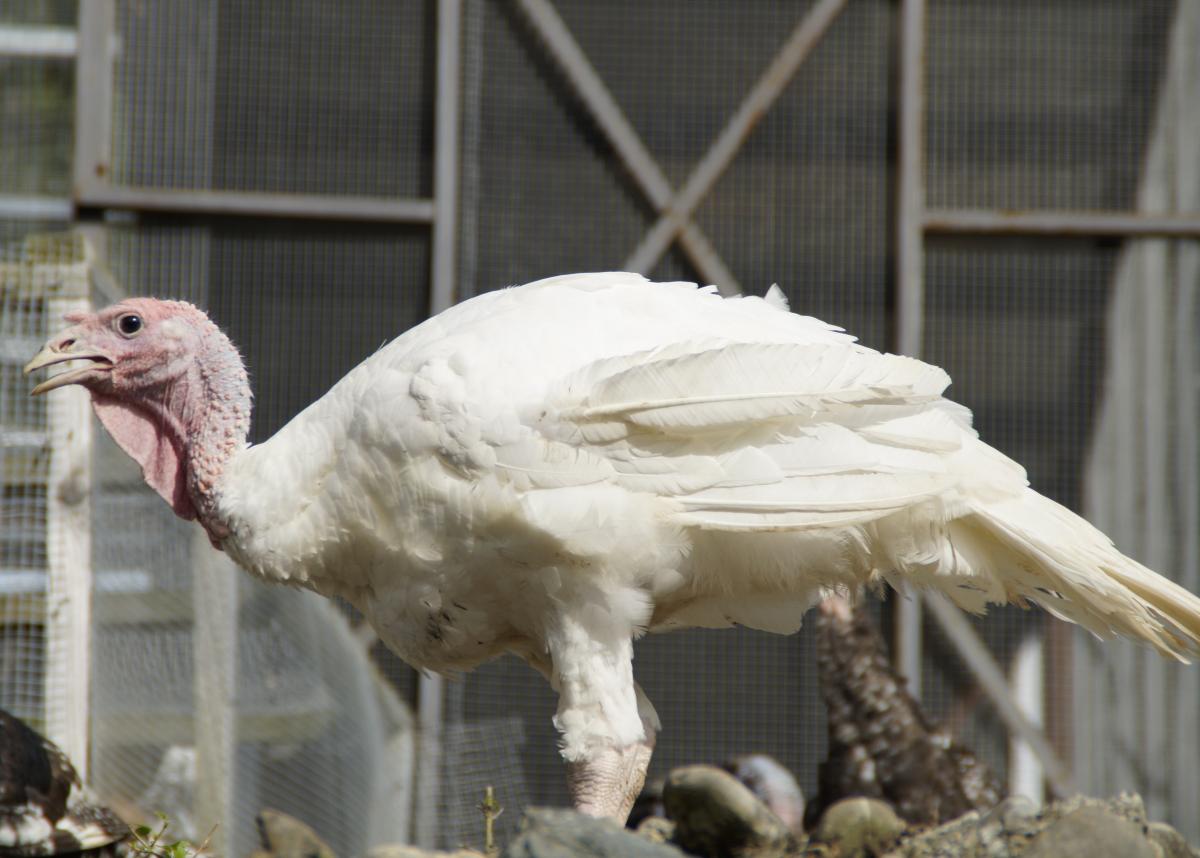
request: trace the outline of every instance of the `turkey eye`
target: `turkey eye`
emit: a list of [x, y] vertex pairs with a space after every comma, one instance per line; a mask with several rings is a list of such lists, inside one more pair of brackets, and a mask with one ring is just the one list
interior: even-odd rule
[[140, 317], [134, 314], [127, 314], [122, 316], [118, 319], [117, 326], [120, 333], [126, 336], [132, 336], [142, 329], [143, 323]]

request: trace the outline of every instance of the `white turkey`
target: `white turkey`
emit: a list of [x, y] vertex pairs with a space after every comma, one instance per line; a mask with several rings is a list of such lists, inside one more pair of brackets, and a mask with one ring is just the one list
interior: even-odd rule
[[712, 288], [648, 281], [631, 273], [565, 275], [472, 298], [408, 331], [366, 360], [264, 444], [248, 445], [251, 393], [239, 352], [202, 312], [188, 304], [135, 297], [93, 314], [76, 315], [25, 368], [30, 371], [73, 359], [81, 364], [37, 385], [34, 394], [77, 383], [87, 388], [100, 421], [179, 516], [198, 519], [213, 543], [255, 576], [344, 598], [366, 616], [384, 641], [415, 668], [460, 671], [510, 651], [543, 673], [560, 695], [556, 718], [573, 801], [584, 812], [624, 819], [644, 779], [659, 719], [632, 677], [633, 640], [647, 631], [740, 624], [781, 633], [795, 632], [805, 611], [824, 593], [886, 581], [936, 587], [969, 611], [998, 602], [1030, 600], [1103, 636], [1122, 633], [1184, 658], [1200, 644], [1200, 600], [1116, 551], [1108, 539], [1073, 513], [1028, 489], [1024, 469], [977, 439], [967, 410], [941, 397], [950, 378], [938, 367], [865, 348], [834, 326], [789, 312], [778, 288], [762, 298], [721, 299]]

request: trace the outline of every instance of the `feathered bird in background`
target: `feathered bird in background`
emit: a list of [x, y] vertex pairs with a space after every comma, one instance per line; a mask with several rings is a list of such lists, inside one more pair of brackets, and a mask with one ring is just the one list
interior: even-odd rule
[[826, 760], [819, 766], [817, 795], [806, 805], [805, 826], [812, 829], [826, 808], [846, 797], [862, 796], [889, 801], [900, 817], [912, 824], [935, 824], [953, 819], [971, 810], [991, 808], [1003, 798], [1000, 784], [990, 769], [969, 750], [953, 741], [948, 733], [932, 725], [889, 662], [883, 641], [863, 607], [853, 607], [839, 595], [822, 600], [817, 611], [817, 659], [821, 689], [827, 711], [829, 747]]
[[415, 668], [462, 671], [505, 652], [517, 653], [545, 675], [559, 694], [558, 726], [574, 803], [585, 812], [624, 819], [643, 781], [659, 721], [632, 674], [633, 640], [646, 631], [739, 624], [781, 633], [795, 632], [805, 611], [827, 592], [891, 580], [938, 588], [969, 611], [994, 602], [1031, 600], [1104, 636], [1125, 633], [1176, 657], [1194, 653], [1200, 640], [1200, 600], [1117, 552], [1108, 539], [1070, 511], [1028, 489], [1024, 469], [978, 439], [966, 409], [943, 398], [947, 373], [920, 361], [873, 351], [827, 323], [790, 313], [778, 288], [762, 298], [726, 299], [688, 283], [653, 284], [633, 273], [566, 275], [472, 298], [413, 328], [370, 357], [264, 444], [247, 445], [251, 394], [239, 352], [201, 311], [185, 303], [132, 298], [93, 314], [79, 314], [26, 366], [27, 372], [70, 360], [80, 365], [34, 387], [35, 394], [77, 383], [88, 389], [99, 420], [178, 515], [200, 521], [212, 542], [257, 577], [344, 598], [365, 615], [386, 643]]
[[0, 709], [0, 856], [52, 856], [98, 849], [121, 841], [129, 835], [129, 829], [112, 811], [96, 803], [82, 785], [72, 764], [57, 746], [6, 711]]

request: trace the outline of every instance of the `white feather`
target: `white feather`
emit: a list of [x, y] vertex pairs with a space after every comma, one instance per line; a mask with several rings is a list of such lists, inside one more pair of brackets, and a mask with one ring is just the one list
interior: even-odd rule
[[562, 695], [558, 716], [567, 755], [576, 760], [641, 739], [655, 720], [632, 684], [630, 640], [644, 630], [738, 623], [779, 631], [793, 631], [813, 598], [825, 588], [856, 588], [886, 580], [940, 588], [970, 611], [1004, 600], [1033, 600], [1098, 632], [1136, 636], [1173, 655], [1193, 654], [1200, 640], [1200, 601], [1121, 555], [1084, 521], [1028, 490], [1021, 467], [977, 439], [966, 410], [940, 397], [950, 379], [936, 366], [863, 348], [834, 326], [788, 312], [777, 288], [764, 299], [726, 300], [687, 284], [651, 284], [635, 274], [570, 275], [479, 296], [408, 332], [370, 358], [273, 438], [234, 457], [221, 488], [221, 511], [232, 528], [225, 548], [256, 574], [345, 597], [362, 610], [393, 649], [418, 668], [464, 669], [506, 651], [517, 652], [550, 676]]
[[782, 311], [789, 311], [790, 308], [788, 300], [782, 289], [776, 284], [772, 284], [765, 295], [764, 300], [773, 307]]
[[582, 422], [621, 419], [635, 426], [652, 427], [661, 431], [700, 431], [778, 418], [811, 419], [829, 407], [882, 400], [923, 400], [938, 395], [950, 381], [943, 370], [904, 357], [881, 355], [854, 345], [732, 344], [678, 357], [659, 358], [624, 369], [596, 383], [577, 408], [564, 409], [563, 418]]

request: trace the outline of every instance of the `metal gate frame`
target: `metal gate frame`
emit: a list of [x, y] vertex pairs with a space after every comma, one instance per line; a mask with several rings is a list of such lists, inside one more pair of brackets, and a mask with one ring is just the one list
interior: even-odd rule
[[116, 0], [90, 0], [79, 3], [79, 33], [77, 43], [76, 136], [73, 163], [73, 204], [77, 210], [83, 208], [221, 215], [257, 215], [269, 217], [427, 224], [432, 229], [432, 247], [430, 312], [437, 312], [454, 303], [454, 239], [457, 214], [457, 150], [459, 26], [462, 0], [437, 0], [437, 54], [433, 197], [429, 198], [387, 198], [352, 195], [274, 193], [194, 189], [170, 189], [116, 185], [111, 180], [111, 120], [116, 33]]
[[798, 24], [679, 190], [675, 191], [592, 64], [549, 0], [516, 0], [557, 65], [659, 217], [623, 265], [624, 270], [648, 274], [675, 239], [704, 281], [717, 285], [723, 295], [734, 295], [742, 293], [740, 284], [692, 217], [744, 144], [753, 128], [760, 122], [797, 73], [801, 65], [846, 5], [849, 0], [821, 0]]
[[[896, 344], [900, 352], [919, 357], [923, 338], [924, 312], [924, 253], [926, 237], [935, 235], [1145, 238], [1200, 238], [1200, 212], [1082, 211], [1056, 210], [1014, 211], [978, 208], [930, 208], [926, 206], [925, 122], [928, 0], [901, 0], [899, 54], [898, 204], [896, 208]], [[897, 618], [897, 663], [909, 677], [920, 676], [922, 607], [927, 608], [944, 633], [950, 638], [1010, 728], [1026, 741], [1044, 769], [1045, 777], [1056, 794], [1071, 790], [1071, 775], [1041, 731], [1030, 720], [1040, 721], [1041, 712], [1024, 710], [1007, 694], [1004, 674], [957, 610], [943, 599], [926, 597], [900, 602]], [[1026, 662], [1028, 669], [1041, 674], [1041, 657]], [[1028, 685], [1028, 678], [1014, 677], [1014, 686]], [[1044, 677], [1038, 676], [1038, 686], [1044, 686]]]
[[[647, 274], [675, 239], [701, 276], [728, 294], [741, 293], [739, 282], [691, 218], [755, 127], [786, 88], [805, 59], [846, 6], [846, 0], [820, 0], [801, 20], [678, 191], [672, 187], [549, 0], [517, 0], [519, 7], [659, 217], [624, 263], [626, 269]], [[1004, 236], [1200, 237], [1200, 213], [1082, 212], [1047, 210], [1018, 212], [989, 209], [933, 209], [925, 207], [925, 82], [927, 0], [901, 0], [899, 35], [899, 121], [897, 195], [894, 347], [899, 353], [921, 356], [924, 324], [924, 244], [928, 235], [957, 234]], [[1043, 777], [1056, 795], [1072, 793], [1072, 774], [1042, 730], [1044, 677], [1041, 640], [1019, 660], [1011, 686], [999, 664], [956, 607], [936, 595], [920, 594], [897, 602], [896, 662], [915, 696], [921, 693], [923, 612], [927, 610], [981, 686], [1026, 757], [1026, 769], [1014, 778], [1027, 791], [1039, 792]]]
[[[691, 217], [755, 128], [786, 88], [806, 58], [846, 6], [848, 0], [821, 0], [802, 18], [679, 190], [673, 190], [659, 167], [549, 0], [516, 0], [558, 67], [659, 216], [624, 264], [626, 269], [647, 274], [675, 239], [704, 280], [719, 285], [723, 294], [740, 294], [741, 286]], [[935, 220], [924, 211], [923, 124], [925, 6], [906, 2], [901, 15], [901, 56], [902, 104], [897, 225], [898, 249], [896, 351], [919, 356], [923, 321], [923, 273], [921, 265], [924, 232]], [[920, 596], [897, 600], [897, 662], [915, 696], [921, 696], [921, 606], [925, 603], [1014, 736], [1029, 747], [1038, 765], [1032, 779], [1039, 782], [1043, 774], [1057, 794], [1071, 793], [1071, 776], [1040, 727], [1041, 714], [1018, 706], [1002, 669], [956, 607], [941, 599]], [[956, 222], [958, 212], [939, 212], [939, 222]], [[974, 223], [987, 213], [973, 212]], [[1033, 686], [1040, 691], [1040, 673]]]

